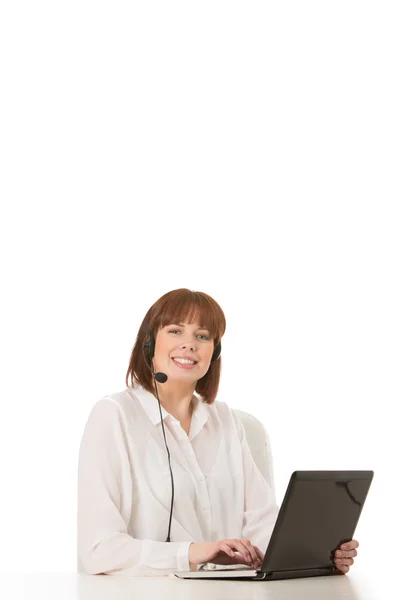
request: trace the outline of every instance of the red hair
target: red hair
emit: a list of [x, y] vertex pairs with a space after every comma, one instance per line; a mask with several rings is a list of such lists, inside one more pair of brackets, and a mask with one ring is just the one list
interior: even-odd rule
[[[132, 350], [125, 381], [127, 386], [132, 385], [136, 382], [148, 391], [154, 393], [153, 378], [148, 364], [145, 359], [143, 345], [147, 336], [153, 334], [154, 340], [159, 329], [170, 324], [187, 322], [191, 323], [198, 322], [201, 327], [208, 329], [210, 335], [214, 342], [214, 348], [220, 341], [226, 329], [226, 322], [224, 314], [218, 303], [210, 296], [204, 293], [183, 288], [168, 292], [156, 301], [146, 313], [138, 332], [135, 344]], [[204, 402], [211, 404], [215, 401], [219, 385], [221, 366], [221, 359], [212, 362], [206, 374], [197, 381], [195, 391], [203, 398]]]

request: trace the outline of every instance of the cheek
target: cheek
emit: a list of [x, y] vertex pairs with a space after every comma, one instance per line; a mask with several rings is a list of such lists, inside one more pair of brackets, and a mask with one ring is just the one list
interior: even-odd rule
[[176, 340], [163, 334], [159, 334], [156, 339], [155, 350], [155, 360], [163, 361], [167, 360], [173, 351], [176, 346]]
[[208, 366], [211, 364], [211, 360], [214, 349], [213, 347], [209, 348], [204, 348], [202, 353], [201, 356], [203, 363]]
[[166, 341], [163, 337], [159, 336], [156, 340], [154, 357], [155, 361], [158, 361], [163, 360], [168, 353], [168, 349]]

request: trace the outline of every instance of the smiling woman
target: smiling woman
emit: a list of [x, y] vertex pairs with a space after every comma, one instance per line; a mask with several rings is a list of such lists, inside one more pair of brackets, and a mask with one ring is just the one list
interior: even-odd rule
[[[213, 403], [217, 395], [219, 385], [221, 364], [219, 358], [221, 350], [221, 340], [226, 328], [225, 316], [219, 304], [210, 296], [201, 292], [195, 292], [184, 288], [172, 291], [162, 296], [147, 312], [140, 327], [131, 355], [126, 378], [127, 386], [138, 383], [149, 392], [154, 393], [154, 384], [149, 362], [154, 356], [155, 368], [167, 373], [168, 377], [177, 379], [177, 372], [172, 367], [190, 371], [196, 378], [195, 391], [209, 404]], [[183, 369], [182, 360], [179, 367], [175, 357], [197, 361], [196, 368]], [[171, 351], [167, 365], [164, 358], [159, 358], [160, 364], [157, 364], [157, 356], [164, 357], [170, 345]], [[188, 347], [183, 355], [180, 350], [173, 355], [173, 349], [186, 344]], [[195, 350], [191, 349], [189, 337], [196, 337]], [[142, 350], [146, 344], [149, 351], [147, 355]], [[211, 353], [207, 364], [207, 357], [211, 347]], [[165, 345], [165, 350], [158, 352]], [[171, 343], [166, 341], [171, 338]]]
[[[101, 398], [92, 409], [83, 434], [79, 456], [78, 481], [78, 552], [81, 569], [90, 574], [153, 576], [199, 568], [205, 563], [228, 565], [244, 564], [259, 569], [278, 514], [273, 492], [256, 465], [248, 445], [243, 424], [226, 402], [216, 400], [221, 371], [221, 341], [226, 325], [223, 311], [216, 301], [206, 294], [180, 288], [165, 294], [149, 309], [142, 322], [130, 357], [125, 390]], [[356, 553], [357, 542], [352, 541], [338, 551], [334, 562], [340, 570], [347, 571]]]

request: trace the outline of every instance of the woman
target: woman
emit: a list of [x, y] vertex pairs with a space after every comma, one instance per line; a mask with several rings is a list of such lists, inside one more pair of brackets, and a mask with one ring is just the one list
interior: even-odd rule
[[[106, 396], [96, 403], [89, 416], [80, 447], [78, 482], [78, 554], [84, 570], [90, 574], [129, 575], [161, 575], [181, 570], [196, 569], [204, 563], [229, 564], [245, 564], [257, 569], [261, 564], [278, 512], [271, 489], [255, 465], [246, 441], [243, 425], [227, 404], [215, 401], [218, 389], [221, 365], [221, 339], [225, 331], [225, 316], [219, 305], [208, 294], [180, 289], [165, 294], [148, 311], [141, 325], [130, 359], [124, 391]], [[353, 540], [336, 552], [335, 563], [340, 570], [347, 573], [359, 544]]]

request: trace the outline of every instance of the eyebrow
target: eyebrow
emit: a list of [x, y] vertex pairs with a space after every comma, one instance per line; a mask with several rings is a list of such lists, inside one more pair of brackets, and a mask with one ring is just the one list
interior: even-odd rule
[[[206, 327], [201, 326], [197, 328], [199, 329], [197, 330], [204, 330], [208, 331], [210, 330]], [[177, 325], [184, 328], [186, 324], [180, 323], [175, 324]]]

